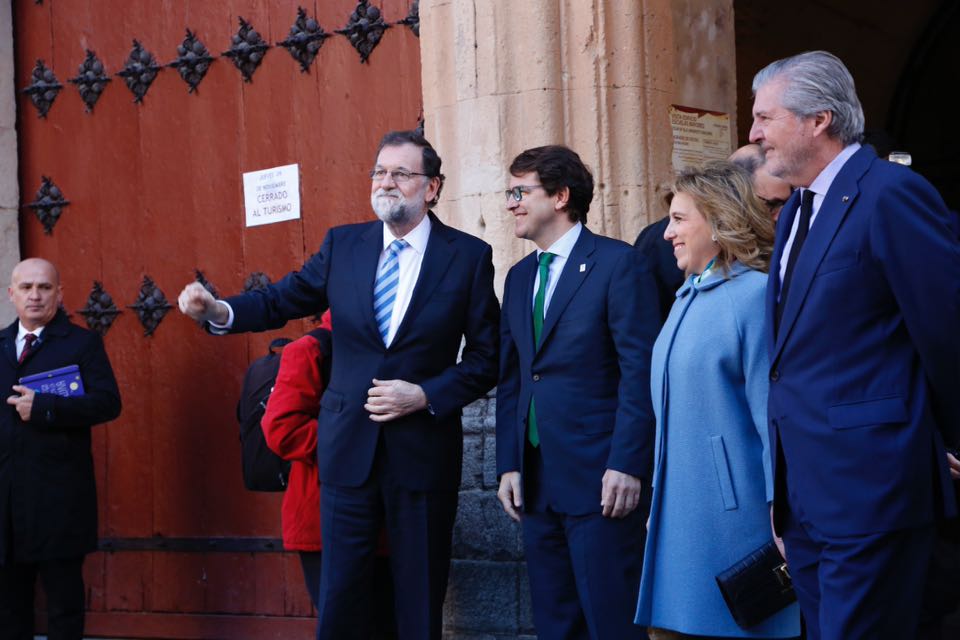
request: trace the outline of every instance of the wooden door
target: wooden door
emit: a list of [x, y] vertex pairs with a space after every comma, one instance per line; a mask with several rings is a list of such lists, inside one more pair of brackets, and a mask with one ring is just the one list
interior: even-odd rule
[[[297, 337], [310, 327], [310, 321], [292, 323], [280, 331], [250, 336], [211, 337], [173, 308], [148, 337], [134, 306], [148, 277], [171, 303], [197, 270], [222, 294], [238, 292], [251, 272], [264, 272], [274, 280], [298, 266], [317, 249], [328, 227], [371, 218], [367, 177], [379, 138], [386, 130], [416, 127], [421, 111], [419, 40], [413, 30], [399, 23], [388, 28], [365, 64], [346, 35], [332, 34], [347, 25], [357, 5], [353, 0], [306, 1], [306, 11], [328, 34], [307, 73], [278, 42], [286, 38], [297, 16], [298, 2], [291, 0], [15, 0], [14, 7], [17, 89], [29, 87], [38, 58], [63, 86], [43, 119], [25, 92], [18, 96], [20, 182], [23, 204], [32, 203], [46, 175], [68, 202], [49, 234], [31, 208], [21, 215], [22, 254], [50, 258], [62, 271], [65, 307], [79, 324], [96, 280], [121, 311], [104, 339], [124, 397], [122, 417], [93, 431], [102, 550], [87, 559], [88, 636], [138, 638], [311, 638], [313, 616], [296, 555], [279, 551], [279, 494], [256, 494], [243, 489], [234, 409], [243, 372], [276, 335]], [[300, 165], [302, 219], [245, 229], [241, 173], [295, 163]], [[174, 61], [189, 28], [215, 58], [193, 94], [175, 69], [163, 65], [139, 104], [118, 73], [124, 68], [135, 38], [160, 66]], [[243, 17], [270, 46], [248, 84], [225, 53]], [[89, 50], [93, 51], [111, 80], [89, 113], [72, 79]], [[396, 23], [410, 14], [412, 0], [377, 0], [385, 23]]]

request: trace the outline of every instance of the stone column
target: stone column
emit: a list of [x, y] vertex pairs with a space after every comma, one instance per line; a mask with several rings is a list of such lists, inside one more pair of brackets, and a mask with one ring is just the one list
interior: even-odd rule
[[[0, 280], [6, 283], [12, 268], [20, 260], [18, 214], [19, 197], [18, 176], [13, 35], [11, 3], [0, 0]], [[15, 318], [15, 313], [5, 294], [0, 299], [0, 326], [4, 326]]]
[[527, 0], [520, 2], [475, 0], [421, 2], [424, 114], [427, 134], [446, 159], [447, 191], [438, 211], [445, 220], [493, 244], [498, 291], [508, 267], [532, 249], [532, 244], [514, 238], [512, 218], [504, 210], [503, 190], [509, 178], [506, 168], [515, 155], [526, 148], [551, 143], [564, 143], [578, 152], [594, 174], [597, 189], [587, 218], [591, 230], [632, 241], [655, 209], [657, 186], [670, 180], [671, 137], [667, 111], [673, 94], [674, 57], [672, 17], [669, 0]]

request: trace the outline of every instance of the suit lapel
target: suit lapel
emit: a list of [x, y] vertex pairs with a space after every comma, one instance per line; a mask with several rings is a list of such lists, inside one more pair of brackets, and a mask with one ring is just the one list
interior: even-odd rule
[[768, 285], [766, 291], [766, 311], [765, 316], [768, 353], [772, 354], [776, 343], [776, 333], [774, 329], [777, 302], [780, 290], [780, 266], [784, 247], [800, 205], [800, 190], [796, 189], [784, 206], [775, 229], [776, 234], [774, 250], [770, 263]]
[[536, 349], [533, 332], [533, 289], [538, 262], [535, 250], [518, 264], [515, 281], [515, 286], [521, 290], [519, 296], [513, 296], [510, 312], [513, 316], [513, 321], [511, 329], [518, 326], [519, 332], [515, 340], [516, 344], [524, 349], [529, 349], [531, 353], [535, 353]]
[[805, 242], [800, 256], [796, 262], [790, 285], [790, 291], [779, 329], [772, 361], [776, 359], [783, 347], [785, 339], [796, 320], [811, 285], [814, 275], [850, 208], [859, 194], [858, 183], [876, 155], [865, 148], [856, 152], [847, 162], [834, 180], [825, 196]]
[[596, 240], [594, 234], [584, 226], [579, 237], [572, 250], [561, 273], [547, 310], [540, 342], [541, 347], [546, 343], [559, 318], [589, 273], [594, 263], [589, 257], [595, 250]]
[[422, 261], [420, 271], [412, 295], [410, 303], [404, 315], [391, 346], [398, 344], [408, 331], [413, 320], [429, 299], [431, 295], [445, 275], [456, 251], [451, 244], [452, 239], [447, 227], [442, 224], [430, 211], [431, 229], [425, 252]]
[[382, 342], [373, 311], [373, 292], [379, 258], [383, 248], [383, 223], [379, 222], [370, 225], [361, 235], [357, 248], [353, 256], [353, 272], [357, 279], [357, 290], [360, 318], [365, 318], [365, 323], [378, 341]]

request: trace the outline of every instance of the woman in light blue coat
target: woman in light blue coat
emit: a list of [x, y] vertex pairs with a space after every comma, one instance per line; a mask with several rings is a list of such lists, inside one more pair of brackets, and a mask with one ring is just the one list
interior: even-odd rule
[[678, 266], [687, 276], [652, 352], [651, 387], [657, 421], [653, 494], [636, 622], [650, 628], [651, 638], [718, 637], [785, 638], [799, 635], [799, 610], [794, 603], [754, 627], [743, 629], [734, 621], [714, 577], [772, 539], [769, 510], [772, 499], [772, 481], [767, 432], [768, 359], [764, 339], [764, 295], [774, 231], [772, 221], [753, 191], [749, 174], [726, 161], [682, 173], [674, 185], [669, 224], [664, 237], [673, 244]]

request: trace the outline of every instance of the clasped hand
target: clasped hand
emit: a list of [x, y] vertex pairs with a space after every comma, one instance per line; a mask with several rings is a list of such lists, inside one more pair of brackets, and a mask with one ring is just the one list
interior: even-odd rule
[[370, 413], [370, 419], [376, 422], [387, 422], [426, 408], [428, 404], [427, 398], [422, 388], [418, 385], [401, 380], [381, 380], [373, 379], [373, 385], [368, 391], [368, 397], [364, 409]]
[[6, 401], [8, 405], [13, 405], [18, 413], [22, 421], [26, 422], [30, 419], [35, 392], [28, 387], [20, 385], [13, 385], [12, 390], [20, 395], [12, 395], [8, 397]]

